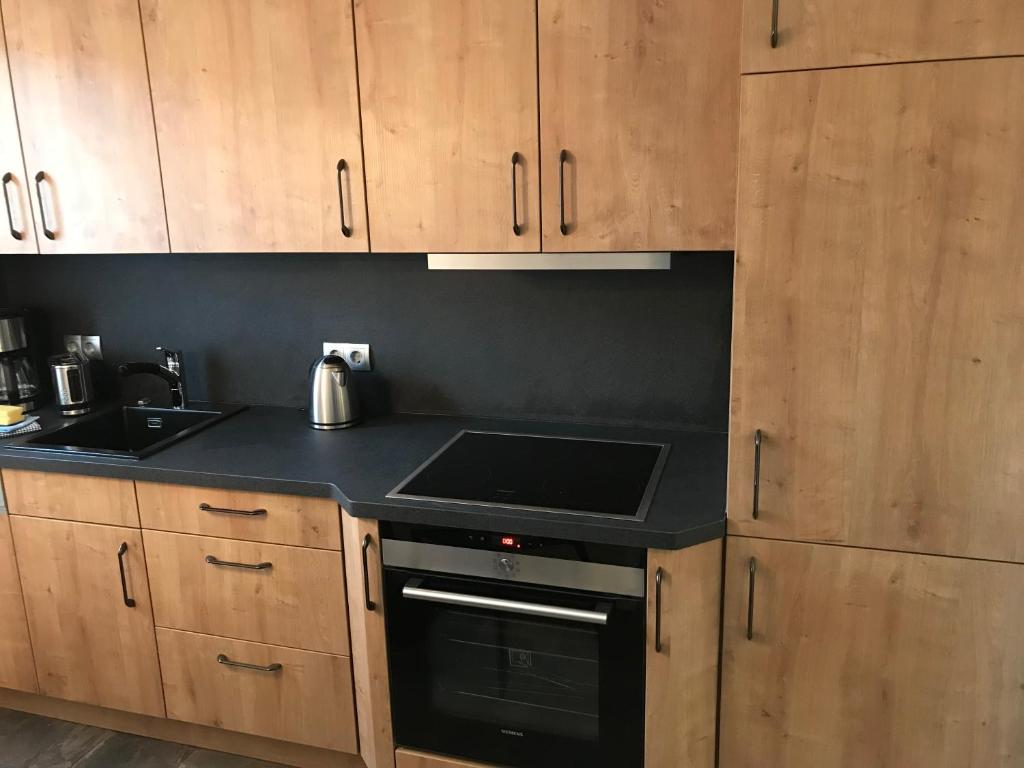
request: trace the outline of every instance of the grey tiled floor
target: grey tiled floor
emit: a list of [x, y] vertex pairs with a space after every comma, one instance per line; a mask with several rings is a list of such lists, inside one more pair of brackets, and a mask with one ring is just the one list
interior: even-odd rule
[[284, 768], [276, 764], [100, 729], [8, 710], [0, 708], [0, 768]]

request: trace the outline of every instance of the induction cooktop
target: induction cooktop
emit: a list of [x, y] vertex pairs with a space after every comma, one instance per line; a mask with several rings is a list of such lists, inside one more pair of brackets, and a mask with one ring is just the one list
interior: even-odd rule
[[465, 430], [460, 432], [392, 491], [387, 498], [451, 503], [602, 516], [644, 520], [669, 449], [667, 444]]

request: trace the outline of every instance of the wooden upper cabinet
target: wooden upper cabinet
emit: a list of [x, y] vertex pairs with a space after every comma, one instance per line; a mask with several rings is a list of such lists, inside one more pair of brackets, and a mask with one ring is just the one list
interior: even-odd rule
[[[1024, 57], [775, 74], [744, 78], [735, 299], [729, 486], [730, 532], [1024, 562], [1024, 386], [1024, 222], [1020, 175], [1024, 162], [1024, 99], [1006, 96], [1024, 93]], [[756, 430], [762, 430], [758, 519], [753, 519]]]
[[777, 0], [777, 46], [772, 48], [773, 0], [743, 0], [742, 42], [742, 68], [745, 73], [915, 61], [1024, 54], [1024, 4], [1017, 0]]
[[[1024, 764], [1024, 691], [1024, 644], [1024, 566], [842, 547], [730, 537], [727, 549], [721, 716], [721, 766], [731, 768], [1009, 768]], [[748, 612], [753, 577], [753, 612]]]
[[455, 252], [540, 250], [539, 167], [537, 124], [536, 14], [534, 0], [355, 0], [368, 201], [374, 251]]
[[740, 1], [730, 0], [539, 0], [540, 84], [544, 251], [730, 250], [734, 246]]
[[[40, 690], [43, 695], [142, 714], [163, 717], [164, 707], [155, 633], [141, 533], [138, 529], [14, 516], [11, 520]], [[124, 588], [121, 580], [119, 561], [123, 562]]]
[[352, 16], [349, 0], [142, 0], [141, 4], [164, 179], [171, 244], [175, 252], [367, 251], [369, 247], [365, 202]]
[[4, 210], [0, 215], [5, 217], [0, 224], [0, 254], [29, 254], [38, 252], [30, 202], [31, 183], [25, 171], [19, 130], [12, 91], [10, 87], [10, 74], [4, 36], [0, 33], [0, 182], [3, 186]]
[[3, 0], [2, 5], [12, 80], [27, 169], [29, 174], [40, 250], [45, 253], [167, 252], [167, 231], [139, 11], [136, 0]]
[[37, 686], [33, 656], [9, 520], [7, 516], [0, 511], [0, 688], [13, 689], [35, 693]]

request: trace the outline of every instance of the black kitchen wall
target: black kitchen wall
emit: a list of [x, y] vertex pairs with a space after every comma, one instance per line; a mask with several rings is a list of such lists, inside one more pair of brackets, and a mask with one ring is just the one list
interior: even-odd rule
[[157, 360], [155, 345], [183, 348], [192, 399], [299, 406], [305, 403], [307, 370], [325, 341], [371, 343], [376, 371], [359, 375], [360, 389], [371, 409], [724, 429], [727, 425], [732, 272], [732, 253], [674, 253], [671, 271], [613, 272], [428, 272], [424, 255], [157, 255], [0, 257], [0, 300], [42, 310], [48, 323], [50, 347], [57, 351], [62, 333], [100, 333], [106, 361]]

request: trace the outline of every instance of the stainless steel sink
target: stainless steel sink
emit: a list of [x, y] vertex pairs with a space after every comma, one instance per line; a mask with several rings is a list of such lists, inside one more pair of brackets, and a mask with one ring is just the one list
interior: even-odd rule
[[73, 423], [48, 433], [41, 434], [10, 448], [71, 453], [78, 455], [140, 459], [151, 455], [216, 423], [245, 409], [245, 406], [212, 406], [207, 409], [190, 409], [182, 410], [135, 406], [126, 406], [83, 417]]

